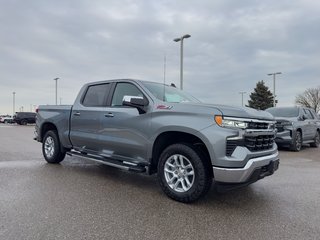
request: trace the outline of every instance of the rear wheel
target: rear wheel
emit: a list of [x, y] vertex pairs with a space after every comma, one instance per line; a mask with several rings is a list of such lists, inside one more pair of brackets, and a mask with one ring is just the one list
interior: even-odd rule
[[298, 152], [301, 150], [302, 144], [302, 135], [300, 131], [297, 131], [293, 140], [293, 142], [291, 146], [291, 150]]
[[320, 132], [319, 129], [316, 133], [316, 135], [314, 139], [314, 142], [309, 145], [312, 147], [316, 147], [317, 149], [320, 145]]
[[51, 130], [47, 132], [46, 133], [43, 139], [42, 148], [43, 155], [45, 159], [48, 163], [60, 163], [65, 157], [66, 153], [65, 151], [61, 151], [61, 147], [58, 135], [56, 131]]
[[21, 125], [27, 125], [27, 120], [21, 120]]
[[210, 188], [212, 181], [212, 176], [206, 163], [204, 158], [196, 150], [192, 145], [186, 144], [175, 144], [166, 148], [161, 155], [158, 164], [158, 177], [159, 183], [163, 191], [172, 199], [185, 203], [194, 202], [207, 193]]

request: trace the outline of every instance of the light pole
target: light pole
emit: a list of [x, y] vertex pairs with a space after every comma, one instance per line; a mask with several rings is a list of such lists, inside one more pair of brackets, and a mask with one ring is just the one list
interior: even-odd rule
[[55, 103], [57, 106], [57, 87], [58, 79], [60, 78], [55, 78], [54, 81], [56, 81], [55, 88]]
[[14, 116], [15, 112], [15, 96], [16, 92], [13, 92], [13, 115], [11, 116]]
[[276, 98], [275, 87], [276, 75], [281, 74], [283, 73], [281, 72], [276, 72], [274, 73], [270, 73], [266, 75], [270, 76], [273, 75], [273, 107], [276, 107]]
[[180, 88], [182, 91], [183, 87], [183, 41], [185, 38], [189, 38], [192, 36], [188, 34], [183, 35], [182, 37], [173, 39], [173, 41], [178, 42], [180, 41], [181, 42], [180, 47]]
[[242, 108], [243, 106], [243, 97], [245, 93], [246, 95], [246, 92], [239, 92], [240, 95], [241, 93], [242, 103]]

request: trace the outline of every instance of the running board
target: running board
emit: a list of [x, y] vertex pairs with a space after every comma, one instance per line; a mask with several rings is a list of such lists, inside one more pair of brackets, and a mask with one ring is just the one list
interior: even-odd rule
[[65, 153], [70, 156], [75, 156], [90, 160], [106, 165], [133, 172], [140, 173], [146, 172], [146, 167], [148, 166], [142, 166], [137, 164], [131, 163], [127, 163], [109, 158], [97, 156], [96, 155], [86, 154], [81, 153], [79, 152], [72, 151]]

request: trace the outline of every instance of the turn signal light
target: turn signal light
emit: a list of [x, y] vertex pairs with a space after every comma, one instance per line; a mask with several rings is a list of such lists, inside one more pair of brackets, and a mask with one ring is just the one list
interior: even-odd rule
[[223, 119], [221, 115], [216, 115], [215, 118], [215, 122], [220, 126], [222, 126], [222, 123]]

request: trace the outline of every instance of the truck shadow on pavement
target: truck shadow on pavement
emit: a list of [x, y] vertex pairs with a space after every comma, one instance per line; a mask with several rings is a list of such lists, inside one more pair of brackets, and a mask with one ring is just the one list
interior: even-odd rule
[[65, 161], [57, 165], [46, 164], [44, 167], [49, 170], [59, 171], [60, 170], [70, 177], [70, 171], [80, 182], [78, 183], [84, 185], [89, 184], [94, 188], [95, 185], [103, 186], [100, 191], [105, 191], [106, 195], [120, 196], [124, 192], [130, 195], [130, 201], [134, 202], [155, 201], [160, 204], [175, 204], [182, 204], [182, 206], [205, 207], [215, 208], [219, 206], [223, 206], [230, 209], [256, 208], [257, 206], [270, 205], [268, 194], [254, 190], [254, 186], [249, 186], [222, 193], [217, 192], [213, 184], [213, 186], [207, 195], [195, 203], [187, 204], [178, 203], [168, 198], [162, 191], [158, 183], [156, 174], [149, 176], [145, 174], [138, 174], [122, 170], [101, 164], [81, 159], [67, 157]]

